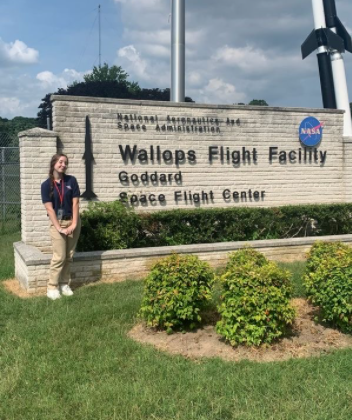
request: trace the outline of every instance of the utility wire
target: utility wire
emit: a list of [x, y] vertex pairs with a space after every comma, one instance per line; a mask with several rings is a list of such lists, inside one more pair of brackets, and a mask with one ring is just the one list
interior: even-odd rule
[[[38, 44], [45, 39], [47, 41], [49, 40], [50, 42], [50, 34], [52, 34], [53, 35], [59, 33], [56, 31], [62, 32], [66, 29], [73, 26], [75, 23], [75, 21], [77, 18], [75, 15], [73, 20], [70, 22], [66, 22], [65, 26], [60, 24], [60, 28], [57, 28], [57, 31], [53, 30], [53, 27], [52, 30], [49, 32], [48, 32], [36, 41]], [[92, 9], [84, 14], [80, 16], [80, 20], [81, 19], [87, 16], [98, 9], [96, 6], [94, 9]]]
[[94, 61], [93, 64], [92, 68], [93, 67], [94, 67], [99, 59], [99, 56], [97, 56]]
[[[103, 10], [101, 10], [100, 14], [102, 21], [103, 26], [104, 24], [104, 33], [110, 37], [111, 30], [113, 35], [111, 35], [111, 37], [114, 37], [116, 33], [116, 29], [115, 26], [112, 26], [108, 19], [107, 19], [106, 15]], [[104, 58], [104, 54], [102, 54], [102, 62], [107, 64], [108, 60], [105, 55], [105, 60]], [[113, 28], [113, 31], [112, 29]]]
[[[94, 21], [92, 25], [88, 36], [86, 39], [84, 48], [83, 52], [80, 56], [80, 59], [79, 64], [77, 68], [79, 69], [86, 52], [88, 44], [89, 38], [90, 40], [91, 35], [96, 23], [99, 16], [99, 12], [98, 12], [95, 17]], [[94, 9], [97, 10], [98, 10], [98, 8]]]
[[[117, 27], [113, 24], [109, 20], [107, 17], [108, 14], [103, 12], [105, 11], [102, 8], [101, 10], [101, 15], [102, 23], [104, 26], [104, 34], [111, 38], [117, 37]], [[108, 64], [109, 60], [103, 52], [102, 55], [102, 61], [103, 63], [107, 62]], [[105, 60], [104, 58], [105, 55]]]

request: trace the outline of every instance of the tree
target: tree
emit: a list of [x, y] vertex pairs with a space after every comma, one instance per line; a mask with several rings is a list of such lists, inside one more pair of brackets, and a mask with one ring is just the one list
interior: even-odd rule
[[0, 132], [3, 132], [7, 131], [7, 123], [10, 121], [6, 118], [4, 118], [0, 117]]
[[[145, 89], [141, 88], [137, 82], [131, 82], [127, 79], [129, 75], [119, 66], [111, 66], [110, 68], [106, 62], [102, 67], [98, 67], [94, 66], [92, 73], [84, 76], [84, 82], [75, 82], [66, 89], [60, 88], [57, 92], [48, 94], [42, 99], [42, 103], [39, 106], [40, 110], [38, 113], [38, 125], [43, 128], [47, 128], [47, 117], [52, 117], [52, 106], [50, 100], [51, 94], [60, 95], [85, 96], [113, 98], [143, 100], [170, 101], [170, 89], [158, 89], [160, 88]], [[185, 102], [194, 102], [189, 96], [185, 98]]]
[[42, 100], [41, 104], [37, 107], [41, 110], [37, 113], [37, 123], [39, 127], [43, 128], [47, 128], [47, 120], [48, 116], [52, 121], [52, 105], [50, 100], [50, 96], [53, 94], [48, 92]]
[[248, 105], [253, 106], [269, 106], [267, 102], [265, 100], [261, 99], [255, 99], [251, 100], [248, 104]]
[[19, 132], [32, 128], [36, 127], [37, 125], [37, 121], [35, 118], [19, 117], [15, 117], [11, 120], [10, 120], [6, 118], [1, 118], [0, 116], [0, 133], [3, 133], [13, 137], [17, 136]]
[[114, 65], [110, 67], [106, 62], [104, 65], [98, 67], [94, 66], [92, 72], [83, 76], [84, 81], [88, 83], [89, 82], [96, 82], [115, 81], [123, 83], [128, 83], [127, 79], [129, 75], [123, 70], [121, 66]]
[[18, 139], [17, 137], [19, 132], [32, 128], [37, 127], [37, 120], [34, 118], [19, 117], [15, 117], [11, 120], [6, 118], [0, 118], [0, 146], [5, 147], [14, 146], [18, 145]]
[[121, 66], [112, 65], [111, 67], [106, 63], [103, 64], [105, 65], [97, 67], [94, 65], [92, 73], [83, 76], [84, 82], [88, 83], [95, 82], [113, 82], [115, 81], [122, 86], [126, 86], [130, 91], [135, 92], [140, 90], [139, 84], [136, 82], [131, 82], [127, 80], [129, 76], [128, 73], [123, 70]]

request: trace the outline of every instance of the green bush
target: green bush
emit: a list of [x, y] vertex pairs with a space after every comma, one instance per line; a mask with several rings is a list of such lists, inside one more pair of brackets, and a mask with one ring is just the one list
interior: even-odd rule
[[119, 202], [112, 203], [96, 203], [87, 210], [82, 213], [83, 226], [81, 239], [79, 245], [80, 250], [89, 251], [119, 248], [130, 248], [208, 243], [235, 241], [244, 241], [268, 239], [346, 234], [352, 232], [352, 204], [287, 206], [276, 208], [258, 208], [238, 207], [219, 209], [198, 209], [186, 210], [182, 209], [135, 214], [133, 209], [128, 210]]
[[106, 250], [132, 248], [136, 247], [140, 241], [143, 232], [140, 219], [138, 215], [119, 201], [114, 201], [109, 203], [97, 202], [90, 203], [88, 209], [83, 212], [81, 216], [82, 228], [77, 248], [80, 251]]
[[250, 247], [246, 247], [236, 252], [233, 252], [228, 255], [228, 260], [225, 271], [227, 272], [235, 268], [240, 267], [248, 263], [255, 265], [253, 266], [261, 267], [264, 265], [268, 264], [268, 261], [264, 255]]
[[226, 242], [231, 241], [242, 241], [268, 239], [279, 239], [295, 237], [316, 236], [346, 234], [352, 232], [352, 204], [330, 204], [328, 205], [308, 205], [261, 208], [237, 207], [218, 209], [195, 209], [189, 210], [183, 209], [155, 212], [142, 216], [144, 230], [147, 234], [147, 246], [160, 246], [188, 244]]
[[313, 304], [320, 307], [322, 320], [336, 326], [344, 332], [352, 333], [352, 249], [345, 244], [333, 242], [316, 242], [309, 252], [306, 267], [306, 273], [304, 277], [304, 282], [307, 296]]
[[144, 294], [140, 311], [141, 317], [146, 320], [148, 327], [157, 327], [166, 329], [169, 334], [175, 329], [195, 328], [201, 321], [200, 311], [211, 298], [211, 291], [214, 279], [214, 275], [209, 265], [205, 262], [200, 261], [197, 256], [183, 256], [175, 254], [156, 263], [145, 281]]
[[234, 346], [241, 344], [258, 346], [263, 343], [269, 343], [285, 335], [294, 321], [295, 311], [290, 305], [290, 299], [292, 291], [289, 272], [281, 269], [274, 263], [269, 261], [257, 251], [246, 248], [230, 255], [226, 273], [221, 278], [223, 290], [221, 298], [222, 302], [218, 308], [221, 318], [216, 327], [217, 332]]

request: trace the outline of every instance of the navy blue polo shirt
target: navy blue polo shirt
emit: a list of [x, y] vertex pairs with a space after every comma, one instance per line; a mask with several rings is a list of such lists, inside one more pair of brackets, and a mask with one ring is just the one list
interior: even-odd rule
[[[73, 202], [73, 198], [76, 198], [80, 197], [80, 192], [76, 177], [68, 175], [64, 175], [64, 196], [63, 203], [62, 207], [64, 211], [64, 216], [72, 216]], [[51, 202], [56, 214], [57, 214], [59, 208], [61, 207], [59, 194], [57, 190], [54, 185], [52, 197], [50, 196], [51, 188], [51, 181], [49, 177], [41, 186], [41, 194], [43, 204]], [[56, 184], [61, 195], [62, 188], [61, 180]]]

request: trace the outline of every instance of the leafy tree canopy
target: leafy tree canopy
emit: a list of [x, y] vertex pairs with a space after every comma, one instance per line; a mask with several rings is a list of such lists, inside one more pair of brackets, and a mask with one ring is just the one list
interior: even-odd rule
[[255, 99], [251, 100], [248, 104], [248, 105], [255, 106], [269, 106], [267, 102], [265, 100], [261, 99]]
[[19, 132], [36, 127], [37, 127], [37, 119], [33, 118], [28, 118], [18, 116], [20, 117], [14, 117], [13, 119], [1, 118], [0, 116], [0, 133], [2, 133], [6, 134], [10, 136], [17, 136]]
[[[104, 65], [98, 67], [94, 65], [92, 72], [83, 76], [84, 82], [87, 83], [91, 83], [96, 82], [100, 83], [107, 82], [117, 82], [119, 85], [124, 86], [130, 91], [135, 93], [139, 91], [141, 86], [136, 82], [132, 82], [128, 81], [129, 74], [123, 70], [121, 66], [114, 65], [110, 66], [105, 62]], [[77, 83], [75, 81], [71, 87]]]
[[[128, 81], [128, 74], [119, 66], [114, 65], [110, 67], [107, 63], [100, 67], [94, 66], [92, 73], [84, 76], [84, 82], [75, 82], [65, 89], [61, 88], [56, 92], [47, 94], [42, 100], [42, 102], [39, 106], [40, 110], [38, 113], [38, 123], [40, 127], [47, 128], [47, 116], [51, 117], [52, 109], [50, 99], [51, 94], [63, 95], [101, 97], [126, 99], [145, 100], [170, 101], [170, 89], [163, 89], [155, 88], [149, 89], [141, 88], [137, 82], [132, 82]], [[193, 102], [191, 98], [187, 97], [185, 99], [186, 102]]]
[[117, 82], [126, 85], [130, 90], [134, 91], [138, 91], [140, 88], [138, 82], [130, 82], [128, 79], [128, 74], [123, 70], [121, 66], [113, 66], [109, 67], [108, 63], [104, 63], [103, 66], [98, 67], [94, 65], [92, 73], [86, 74], [83, 76], [83, 80], [87, 83], [94, 82]]
[[85, 82], [98, 82], [115, 81], [128, 84], [129, 83], [127, 80], [129, 75], [123, 70], [121, 66], [114, 65], [110, 67], [106, 62], [104, 65], [99, 67], [95, 66], [94, 65], [92, 73], [84, 75], [83, 78]]

